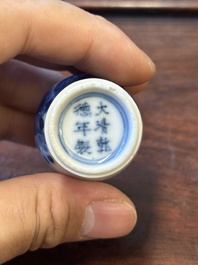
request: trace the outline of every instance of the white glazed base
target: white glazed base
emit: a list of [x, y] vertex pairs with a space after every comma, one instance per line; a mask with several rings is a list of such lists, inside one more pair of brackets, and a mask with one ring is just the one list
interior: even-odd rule
[[99, 180], [111, 177], [121, 171], [128, 165], [135, 155], [139, 147], [142, 136], [142, 122], [140, 114], [136, 104], [129, 94], [117, 85], [109, 81], [95, 78], [88, 78], [73, 83], [68, 86], [58, 94], [51, 104], [45, 118], [44, 132], [48, 149], [54, 161], [53, 167], [58, 171], [64, 173], [81, 178]]

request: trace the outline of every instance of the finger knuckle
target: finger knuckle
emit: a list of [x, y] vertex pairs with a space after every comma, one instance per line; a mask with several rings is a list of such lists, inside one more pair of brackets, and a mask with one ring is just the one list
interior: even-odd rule
[[64, 241], [69, 216], [68, 205], [65, 201], [61, 199], [58, 189], [56, 185], [54, 186], [50, 185], [50, 187], [44, 188], [44, 190], [41, 189], [41, 192], [38, 191], [35, 206], [35, 231], [30, 248], [30, 250], [34, 250], [40, 248], [50, 248], [56, 246]]

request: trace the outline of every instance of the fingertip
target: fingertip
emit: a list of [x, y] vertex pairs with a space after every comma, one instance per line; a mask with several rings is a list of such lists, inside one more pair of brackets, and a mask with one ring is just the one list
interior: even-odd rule
[[132, 41], [130, 37], [126, 35], [123, 31], [114, 24], [102, 17], [98, 16], [93, 16], [94, 31], [92, 35], [92, 44], [83, 60], [79, 60], [81, 61], [76, 64], [76, 67], [91, 74], [104, 78], [108, 79], [122, 86], [137, 86], [147, 82], [152, 78], [156, 71], [156, 67], [154, 63], [148, 55], [143, 51]]
[[125, 202], [113, 201], [100, 201], [98, 202], [92, 202], [88, 207], [86, 211], [86, 215], [82, 231], [82, 237], [88, 239], [112, 238], [119, 237], [126, 235], [133, 229], [136, 223], [137, 219], [137, 215], [134, 207], [129, 204]]
[[139, 85], [135, 86], [131, 86], [125, 87], [125, 89], [130, 95], [134, 95], [144, 90], [146, 90], [144, 89], [148, 86], [149, 82], [146, 82], [146, 83]]

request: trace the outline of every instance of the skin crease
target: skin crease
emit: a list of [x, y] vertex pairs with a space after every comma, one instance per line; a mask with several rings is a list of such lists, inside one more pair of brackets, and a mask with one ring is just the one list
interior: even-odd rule
[[[142, 90], [155, 73], [155, 67], [151, 60], [120, 30], [105, 19], [88, 13], [67, 3], [56, 0], [5, 0], [0, 2], [0, 48], [1, 52], [0, 59], [0, 117], [1, 121], [0, 132], [1, 139], [6, 139], [34, 146], [34, 121], [36, 112], [44, 94], [55, 84], [74, 71], [84, 71], [94, 76], [108, 79], [124, 87], [132, 94]], [[35, 250], [41, 247], [49, 248], [65, 242], [103, 238], [118, 237], [128, 234], [133, 228], [137, 219], [135, 208], [130, 199], [119, 190], [107, 184], [73, 179], [67, 176], [56, 173], [42, 173], [5, 180], [0, 182], [0, 247], [1, 251], [0, 260], [1, 264], [29, 250]], [[117, 223], [113, 222], [117, 218]]]

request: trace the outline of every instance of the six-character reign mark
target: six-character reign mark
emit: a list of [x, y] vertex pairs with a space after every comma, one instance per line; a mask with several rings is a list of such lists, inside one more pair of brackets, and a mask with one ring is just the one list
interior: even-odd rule
[[[73, 112], [77, 115], [75, 116], [91, 117], [92, 115], [91, 109], [90, 105], [86, 102], [82, 103], [80, 103], [74, 107]], [[75, 149], [77, 153], [81, 155], [86, 154], [91, 154], [91, 149], [90, 142], [87, 140], [81, 139], [79, 140], [78, 140], [75, 146]], [[91, 131], [90, 124], [89, 120], [84, 122], [79, 121], [75, 123], [76, 128], [73, 132], [81, 133], [84, 137], [88, 137], [88, 132]], [[101, 153], [103, 152], [107, 152], [111, 151], [111, 149], [109, 145], [110, 140], [106, 137], [101, 137], [96, 140], [96, 145], [98, 148], [97, 152]], [[100, 121], [98, 120], [95, 121], [95, 128], [91, 128], [95, 131], [96, 131], [100, 130], [101, 134], [107, 134], [107, 127], [111, 124], [107, 122], [106, 118], [102, 118]], [[108, 106], [104, 104], [100, 101], [97, 107], [98, 111], [95, 115], [96, 116], [103, 115], [107, 115], [110, 113], [106, 110]]]

